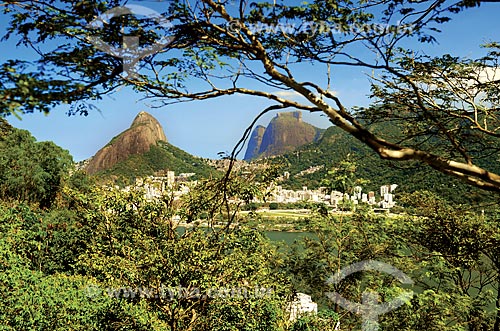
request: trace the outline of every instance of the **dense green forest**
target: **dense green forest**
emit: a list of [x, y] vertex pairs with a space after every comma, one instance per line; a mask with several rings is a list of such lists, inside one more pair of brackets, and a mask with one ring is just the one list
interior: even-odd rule
[[[362, 316], [349, 312], [326, 295], [335, 292], [354, 302], [360, 302], [365, 289], [376, 291], [385, 303], [410, 290], [414, 292], [398, 308], [379, 316], [378, 321], [382, 330], [467, 330], [471, 331], [498, 330], [500, 326], [500, 297], [497, 292], [500, 281], [500, 232], [497, 207], [485, 215], [470, 211], [427, 191], [418, 191], [401, 197], [405, 212], [396, 217], [375, 214], [369, 209], [360, 208], [353, 214], [332, 215], [324, 207], [311, 205], [311, 214], [301, 229], [314, 235], [301, 238], [292, 246], [269, 241], [263, 233], [244, 226], [245, 219], [236, 211], [254, 196], [264, 194], [263, 188], [273, 179], [272, 173], [234, 173], [222, 181], [216, 179], [202, 180], [190, 193], [178, 200], [167, 194], [161, 199], [147, 202], [141, 190], [126, 192], [95, 185], [92, 180], [74, 169], [69, 153], [51, 143], [39, 143], [26, 131], [14, 129], [2, 122], [2, 167], [0, 213], [0, 312], [1, 330], [278, 330], [282, 331], [331, 330], [339, 323], [342, 330], [360, 330]], [[384, 262], [402, 271], [411, 278], [413, 285], [403, 285], [392, 276], [378, 272], [353, 273], [339, 282], [327, 282], [336, 272], [356, 262], [371, 260]], [[318, 315], [305, 314], [293, 322], [289, 318], [289, 304], [295, 292], [309, 293], [319, 305]], [[179, 231], [176, 215], [189, 225], [202, 218], [210, 225], [227, 222], [233, 226], [202, 228], [196, 225]]]

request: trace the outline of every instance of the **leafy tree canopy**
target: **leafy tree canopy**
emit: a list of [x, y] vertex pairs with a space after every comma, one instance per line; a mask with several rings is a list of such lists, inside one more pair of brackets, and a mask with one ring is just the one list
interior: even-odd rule
[[69, 175], [69, 171], [73, 164], [72, 158], [68, 152], [51, 142], [36, 142], [35, 138], [27, 131], [12, 128], [1, 118], [0, 123], [0, 149], [3, 153], [0, 157], [0, 198], [37, 203], [42, 207], [49, 207], [54, 201], [62, 186], [63, 182]]
[[[2, 9], [11, 21], [5, 37], [35, 50], [39, 57], [31, 62], [14, 59], [3, 63], [0, 69], [0, 111], [5, 114], [45, 111], [60, 103], [73, 103], [72, 112], [87, 113], [87, 108], [81, 102], [99, 98], [123, 85], [130, 85], [161, 105], [179, 101], [200, 100], [234, 94], [242, 94], [265, 98], [275, 102], [266, 111], [291, 108], [326, 114], [331, 122], [369, 146], [382, 158], [392, 160], [416, 160], [486, 190], [500, 191], [500, 175], [476, 164], [483, 157], [495, 162], [498, 154], [498, 110], [499, 94], [497, 73], [500, 44], [493, 42], [487, 44], [485, 55], [478, 59], [463, 59], [449, 54], [434, 58], [416, 54], [403, 43], [409, 39], [420, 43], [435, 42], [438, 29], [457, 14], [481, 3], [477, 0], [449, 1], [442, 0], [424, 1], [336, 1], [316, 0], [308, 2], [268, 1], [251, 2], [247, 1], [181, 0], [165, 2], [161, 14], [166, 20], [151, 19], [143, 20], [129, 12], [113, 16], [108, 10], [125, 4], [120, 1], [5, 1]], [[348, 109], [343, 99], [331, 92], [331, 69], [343, 66], [373, 70], [372, 95], [375, 105], [366, 109]], [[124, 41], [122, 33], [140, 37], [140, 46], [152, 50], [144, 54], [110, 51], [110, 47], [121, 48]], [[400, 137], [372, 132], [369, 123], [390, 120], [399, 124]], [[296, 68], [314, 64], [325, 71], [324, 79], [302, 81]], [[302, 102], [269, 91], [291, 91], [304, 97]], [[96, 17], [106, 17], [105, 28], [96, 28]], [[132, 46], [130, 37], [124, 43]]]

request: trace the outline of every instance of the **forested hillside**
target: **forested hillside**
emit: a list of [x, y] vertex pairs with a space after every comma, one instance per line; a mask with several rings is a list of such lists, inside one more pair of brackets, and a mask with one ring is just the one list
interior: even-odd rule
[[[288, 171], [290, 175], [289, 180], [282, 182], [283, 186], [298, 189], [305, 185], [312, 188], [320, 187], [322, 181], [330, 170], [341, 161], [349, 158], [357, 164], [357, 177], [370, 180], [364, 189], [365, 192], [371, 190], [377, 192], [381, 185], [390, 184], [398, 184], [397, 193], [405, 192], [409, 193], [421, 190], [426, 190], [434, 192], [452, 202], [465, 203], [470, 203], [488, 200], [489, 194], [465, 184], [455, 178], [440, 173], [429, 167], [416, 162], [393, 162], [383, 160], [370, 149], [356, 139], [333, 125], [332, 127], [328, 128], [319, 141], [299, 148], [295, 151], [269, 159], [271, 163], [282, 165], [281, 171]], [[391, 133], [391, 127], [388, 123], [376, 129]], [[312, 173], [301, 174], [304, 170], [318, 166], [323, 167]], [[487, 164], [491, 167], [500, 169], [500, 164], [495, 165]]]

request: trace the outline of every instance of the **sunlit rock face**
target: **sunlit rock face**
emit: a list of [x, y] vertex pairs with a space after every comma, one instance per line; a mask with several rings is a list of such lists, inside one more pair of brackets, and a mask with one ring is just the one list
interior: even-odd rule
[[115, 137], [104, 147], [97, 152], [95, 156], [91, 158], [85, 169], [88, 174], [93, 174], [103, 170], [109, 169], [119, 162], [128, 159], [131, 155], [144, 153], [149, 151], [150, 147], [160, 141], [168, 141], [161, 125], [153, 116], [146, 112], [140, 112], [136, 117], [129, 128]]

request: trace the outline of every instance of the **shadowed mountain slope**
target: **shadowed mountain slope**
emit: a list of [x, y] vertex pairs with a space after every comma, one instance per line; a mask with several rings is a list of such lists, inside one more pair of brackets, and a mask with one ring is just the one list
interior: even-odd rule
[[272, 119], [267, 127], [257, 126], [252, 133], [245, 155], [245, 160], [249, 160], [263, 157], [276, 156], [295, 150], [296, 148], [315, 141], [319, 138], [323, 130], [317, 128], [310, 124], [302, 121], [302, 112], [297, 111], [293, 112], [279, 113]]

